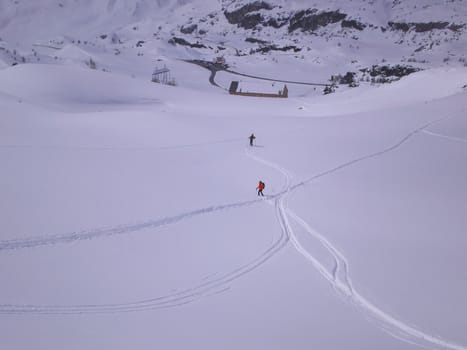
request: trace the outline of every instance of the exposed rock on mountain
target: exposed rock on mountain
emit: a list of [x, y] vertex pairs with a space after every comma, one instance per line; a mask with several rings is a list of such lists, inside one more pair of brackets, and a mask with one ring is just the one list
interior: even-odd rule
[[225, 11], [224, 14], [230, 24], [236, 24], [240, 27], [247, 29], [253, 28], [264, 21], [263, 16], [257, 11], [262, 10], [271, 10], [273, 7], [266, 2], [262, 1], [258, 1], [245, 5], [236, 10], [231, 12]]
[[[91, 56], [100, 51], [120, 55], [154, 56], [165, 55], [172, 58], [212, 60], [222, 55], [226, 61], [233, 60], [240, 62], [253, 61], [257, 63], [272, 64], [285, 59], [292, 65], [299, 64], [302, 70], [310, 70], [323, 83], [322, 68], [332, 69], [335, 75], [344, 75], [348, 72], [359, 72], [366, 67], [408, 65], [421, 69], [449, 65], [464, 65], [467, 61], [467, 8], [464, 0], [457, 0], [441, 3], [437, 0], [425, 0], [422, 6], [418, 0], [354, 0], [350, 1], [330, 0], [315, 0], [312, 4], [307, 0], [173, 0], [112, 0], [93, 2], [86, 0], [38, 0], [31, 2], [17, 0], [0, 4], [0, 23], [3, 45], [0, 59], [9, 65], [32, 62], [63, 63], [70, 61], [53, 51], [64, 47], [55, 45], [55, 38], [66, 38], [65, 43], [72, 43], [83, 52]], [[52, 21], [54, 26], [43, 26]], [[72, 57], [73, 63], [80, 57]]]
[[296, 13], [291, 17], [288, 29], [289, 33], [301, 28], [302, 31], [314, 31], [321, 27], [324, 27], [330, 24], [340, 22], [348, 16], [338, 11], [329, 11], [319, 12], [318, 9], [307, 9]]
[[445, 22], [438, 22], [416, 23], [403, 23], [389, 22], [388, 25], [391, 29], [396, 30], [400, 30], [406, 32], [412, 29], [416, 32], [420, 33], [421, 32], [427, 32], [435, 30], [439, 30], [448, 29], [455, 32], [459, 31], [467, 25], [462, 24], [462, 25]]

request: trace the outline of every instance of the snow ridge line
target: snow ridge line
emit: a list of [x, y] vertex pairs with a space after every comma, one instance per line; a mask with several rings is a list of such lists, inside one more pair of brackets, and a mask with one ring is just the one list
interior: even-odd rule
[[[392, 336], [405, 342], [432, 349], [440, 349], [467, 350], [465, 346], [445, 340], [440, 337], [426, 333], [390, 315], [376, 306], [361, 295], [353, 288], [350, 277], [350, 270], [348, 261], [345, 257], [330, 241], [313, 229], [302, 219], [288, 208], [287, 213], [301, 226], [311, 235], [317, 239], [329, 252], [332, 255], [335, 262], [335, 268], [331, 274], [320, 261], [311, 255], [300, 243], [290, 228], [290, 241], [299, 253], [306, 258], [325, 279], [350, 302], [355, 305], [367, 315], [377, 322], [379, 327]], [[293, 186], [289, 186], [285, 192], [283, 191], [275, 196], [282, 198], [292, 190], [313, 180], [335, 172], [343, 168], [365, 160], [379, 156], [398, 148], [413, 136], [423, 131], [430, 126], [443, 120], [449, 117], [444, 117], [428, 123], [414, 130], [408, 134], [397, 143], [380, 151], [364, 156], [357, 158], [322, 173], [316, 175], [311, 178]], [[258, 157], [253, 157], [261, 162], [270, 166], [283, 173], [288, 182], [290, 179], [290, 173], [278, 165], [262, 159]], [[343, 265], [343, 278], [341, 279], [338, 273], [341, 269]]]
[[144, 146], [138, 147], [118, 147], [94, 146], [52, 145], [48, 145], [14, 144], [0, 144], [0, 148], [6, 148], [29, 149], [27, 148], [40, 149], [75, 150], [118, 151], [160, 151], [176, 149], [195, 147], [211, 145], [216, 144], [227, 143], [231, 143], [245, 140], [242, 138], [232, 138], [223, 140], [207, 142], [192, 144], [186, 144], [170, 146], [153, 147], [149, 146], [145, 147]]

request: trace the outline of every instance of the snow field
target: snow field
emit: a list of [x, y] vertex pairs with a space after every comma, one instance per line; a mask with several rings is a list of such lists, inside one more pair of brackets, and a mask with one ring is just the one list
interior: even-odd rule
[[[241, 100], [218, 91], [213, 96], [208, 87], [197, 91], [161, 87], [135, 79], [75, 68], [31, 65], [2, 70], [0, 88], [2, 105], [0, 159], [7, 169], [0, 176], [2, 221], [0, 247], [0, 274], [5, 284], [0, 293], [1, 337], [6, 347], [21, 350], [37, 339], [40, 348], [57, 348], [65, 342], [72, 348], [183, 347], [262, 348], [352, 348], [411, 349], [421, 346], [433, 349], [465, 349], [465, 280], [462, 275], [465, 222], [463, 215], [467, 191], [462, 176], [465, 170], [465, 94], [460, 87], [466, 70], [422, 72], [385, 88], [354, 90], [314, 99], [292, 98], [285, 101], [250, 99]], [[258, 199], [254, 188], [260, 178], [265, 182], [268, 198]], [[257, 137], [256, 147], [249, 147], [247, 137], [253, 131]], [[434, 81], [443, 79], [439, 89], [424, 89]], [[31, 335], [28, 339], [14, 336], [21, 330]], [[412, 98], [397, 98], [416, 90]], [[34, 84], [27, 84], [27, 77], [34, 76]]]

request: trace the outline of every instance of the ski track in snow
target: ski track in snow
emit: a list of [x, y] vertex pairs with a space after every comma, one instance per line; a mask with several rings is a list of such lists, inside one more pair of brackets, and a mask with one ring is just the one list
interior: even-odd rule
[[[16, 315], [27, 314], [58, 314], [62, 315], [73, 314], [114, 313], [131, 312], [176, 307], [195, 301], [202, 297], [210, 296], [222, 293], [229, 289], [228, 284], [257, 268], [270, 259], [288, 243], [291, 229], [283, 207], [282, 196], [276, 196], [274, 200], [276, 216], [281, 227], [280, 237], [260, 255], [247, 263], [219, 277], [205, 277], [199, 285], [177, 292], [170, 293], [164, 296], [126, 303], [75, 305], [50, 305], [6, 304], [0, 305], [0, 314], [12, 314]], [[20, 240], [0, 241], [0, 252], [4, 250], [21, 249], [64, 243], [69, 243], [74, 241], [127, 233], [149, 228], [153, 228], [174, 223], [193, 216], [231, 208], [242, 207], [266, 200], [261, 198], [254, 200], [218, 206], [214, 206], [194, 211], [169, 218], [131, 225], [124, 225], [116, 227], [61, 235], [46, 236]], [[287, 180], [285, 192], [290, 189], [290, 181]]]
[[463, 142], [467, 142], [467, 139], [451, 136], [442, 134], [427, 130], [423, 130], [423, 131], [425, 134], [441, 138], [447, 139], [452, 141]]
[[[284, 216], [280, 198], [276, 198], [276, 214], [282, 228], [280, 237], [260, 255], [241, 266], [219, 277], [215, 277], [216, 274], [204, 278], [202, 283], [190, 288], [177, 292], [170, 293], [166, 295], [134, 302], [106, 304], [70, 305], [54, 305], [6, 304], [0, 305], [0, 314], [78, 314], [131, 312], [176, 307], [189, 303], [208, 295], [214, 295], [227, 291], [226, 285], [252, 271], [267, 261], [285, 246], [289, 239], [289, 227]], [[75, 241], [128, 233], [150, 228], [154, 228], [175, 223], [187, 218], [221, 210], [242, 207], [263, 201], [262, 198], [249, 201], [210, 207], [168, 218], [130, 225], [124, 225], [111, 228], [93, 230], [61, 235], [55, 235], [19, 240], [4, 241], [0, 242], [0, 251], [29, 248], [64, 243], [70, 243]]]
[[[235, 280], [252, 271], [267, 261], [272, 257], [286, 245], [288, 241], [288, 227], [281, 222], [283, 229], [279, 238], [259, 256], [230, 272], [216, 278], [204, 278], [205, 282], [193, 287], [177, 292], [170, 293], [164, 296], [126, 303], [104, 304], [74, 305], [28, 305], [8, 304], [0, 305], [0, 314], [80, 314], [103, 313], [115, 313], [140, 311], [174, 307], [189, 303], [208, 295], [213, 295], [221, 293], [228, 289], [228, 284]], [[250, 201], [252, 204], [261, 200]], [[282, 210], [279, 206], [277, 210]], [[146, 227], [155, 227], [151, 226], [146, 225]], [[234, 205], [240, 206], [245, 204]]]
[[445, 118], [440, 118], [425, 124], [422, 126], [412, 131], [396, 143], [382, 150], [369, 154], [359, 157], [339, 165], [335, 167], [317, 174], [307, 179], [292, 186], [292, 190], [307, 184], [319, 178], [329, 175], [338, 171], [342, 169], [363, 161], [378, 157], [394, 150], [398, 148], [412, 137], [428, 128], [429, 127], [446, 119], [450, 117], [443, 117]]
[[[293, 231], [289, 226], [290, 241], [297, 251], [306, 259], [311, 262], [313, 266], [347, 302], [351, 303], [376, 323], [379, 328], [396, 338], [407, 343], [430, 349], [440, 349], [467, 350], [467, 347], [443, 339], [439, 336], [427, 333], [387, 313], [358, 293], [354, 288], [351, 281], [349, 263], [343, 254], [325, 237], [313, 229], [301, 218], [287, 207], [286, 213], [301, 227], [321, 244], [331, 255], [334, 261], [334, 267], [331, 272], [316, 258], [301, 245]], [[380, 151], [354, 159], [329, 170], [316, 175], [294, 186], [288, 186], [286, 191], [277, 196], [283, 198], [292, 190], [319, 178], [359, 162], [383, 155], [399, 147], [415, 135], [436, 123], [448, 118], [448, 116], [428, 123], [412, 131], [395, 144]], [[258, 157], [254, 158], [284, 174], [289, 184], [291, 176], [289, 172], [280, 166], [271, 162], [265, 161]], [[287, 216], [284, 221], [287, 222]]]
[[156, 228], [173, 224], [185, 219], [196, 216], [233, 208], [243, 207], [254, 204], [261, 200], [254, 200], [214, 206], [199, 209], [185, 213], [170, 217], [138, 223], [117, 226], [106, 228], [102, 228], [85, 231], [73, 232], [65, 234], [47, 235], [15, 240], [6, 240], [0, 241], [0, 252], [7, 250], [14, 250], [67, 243], [71, 243], [76, 241], [87, 240], [98, 238], [130, 233], [152, 228]]
[[[246, 148], [245, 155], [282, 173], [286, 180], [285, 188], [277, 194], [267, 197], [274, 200], [276, 216], [281, 227], [281, 235], [273, 244], [258, 257], [228, 273], [216, 278], [205, 278], [205, 282], [191, 288], [154, 298], [133, 302], [125, 303], [86, 305], [28, 305], [8, 304], [0, 305], [0, 314], [75, 314], [131, 312], [181, 306], [207, 296], [219, 294], [229, 289], [228, 284], [257, 268], [272, 257], [290, 241], [298, 252], [311, 263], [316, 270], [325, 278], [344, 300], [356, 306], [383, 330], [396, 338], [408, 343], [431, 349], [467, 350], [467, 347], [445, 340], [440, 337], [422, 331], [388, 314], [366, 299], [356, 291], [351, 282], [349, 263], [343, 254], [325, 237], [310, 227], [306, 222], [290, 209], [285, 207], [284, 200], [290, 192], [315, 180], [360, 162], [383, 155], [398, 148], [415, 135], [421, 132], [431, 133], [424, 129], [447, 118], [445, 117], [428, 123], [412, 131], [395, 144], [382, 150], [351, 160], [296, 184], [292, 185], [292, 176], [289, 171], [276, 164], [258, 157]], [[174, 223], [190, 217], [225, 209], [240, 207], [253, 204], [264, 199], [255, 200], [210, 207], [172, 217], [133, 225], [124, 225], [111, 228], [94, 230], [62, 235], [46, 236], [20, 240], [0, 241], [0, 251], [35, 247], [76, 241], [132, 232], [148, 228], [153, 228]], [[306, 232], [318, 241], [332, 256], [335, 266], [330, 271], [301, 245], [290, 225], [289, 216]]]

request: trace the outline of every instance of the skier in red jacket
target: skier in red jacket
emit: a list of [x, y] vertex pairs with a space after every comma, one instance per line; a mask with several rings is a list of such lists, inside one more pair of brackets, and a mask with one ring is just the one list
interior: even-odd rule
[[258, 196], [264, 196], [263, 192], [262, 191], [264, 190], [265, 186], [264, 182], [263, 182], [260, 180], [258, 185], [256, 189], [258, 190]]

